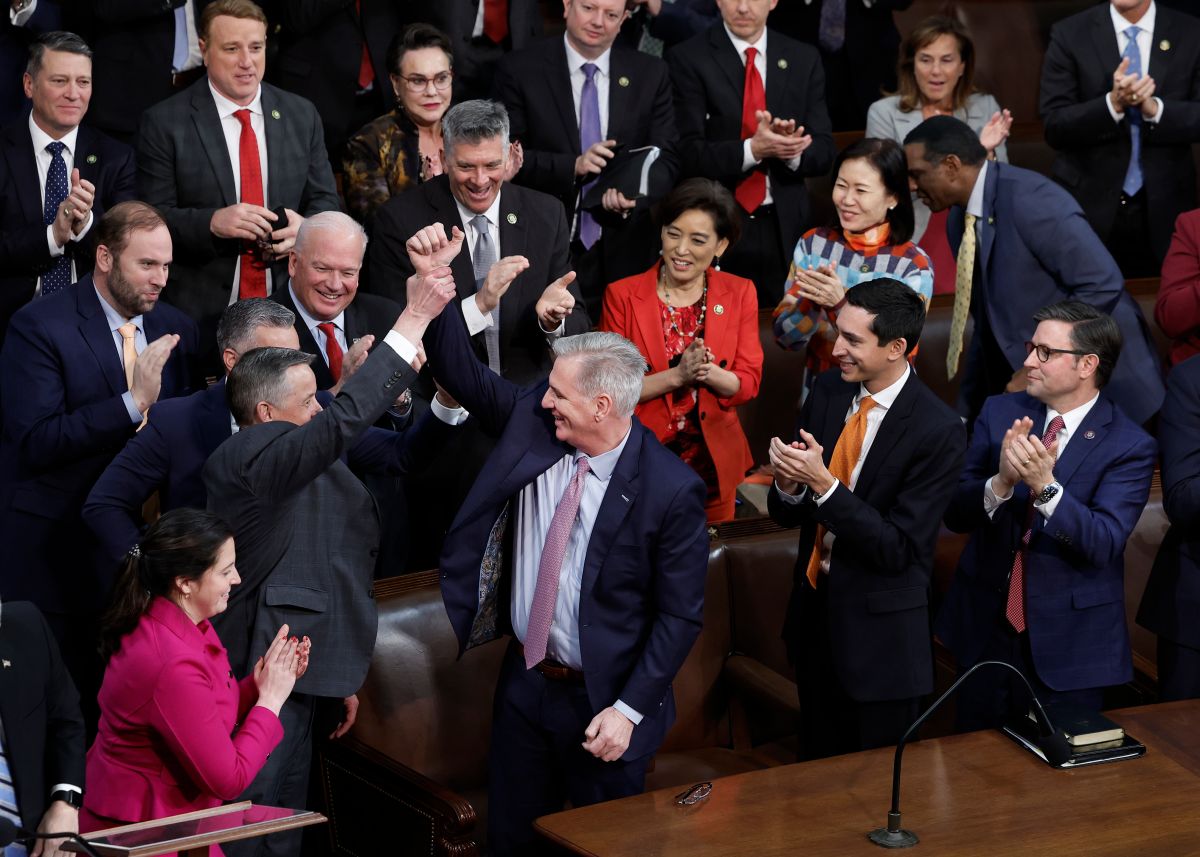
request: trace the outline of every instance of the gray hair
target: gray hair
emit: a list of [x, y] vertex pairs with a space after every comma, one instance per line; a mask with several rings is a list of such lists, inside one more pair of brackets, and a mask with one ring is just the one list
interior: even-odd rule
[[276, 301], [265, 298], [247, 298], [229, 305], [222, 314], [216, 332], [218, 349], [222, 352], [230, 348], [240, 353], [245, 350], [245, 346], [253, 337], [259, 327], [268, 327], [284, 329], [293, 327], [295, 322], [295, 314], [289, 309]]
[[287, 391], [287, 370], [294, 366], [309, 366], [314, 356], [295, 349], [273, 347], [251, 349], [238, 361], [228, 376], [226, 393], [230, 410], [240, 428], [253, 424], [258, 402], [276, 404]]
[[448, 110], [442, 120], [443, 145], [447, 158], [454, 147], [460, 142], [475, 144], [498, 137], [502, 138], [504, 149], [509, 145], [510, 125], [508, 113], [504, 105], [497, 101], [478, 99], [462, 102]]
[[65, 31], [52, 31], [42, 35], [30, 45], [26, 71], [31, 77], [36, 77], [42, 66], [45, 51], [57, 51], [76, 54], [84, 56], [91, 60], [93, 55], [92, 51], [85, 41], [77, 34]]
[[366, 232], [360, 223], [341, 211], [331, 210], [311, 215], [304, 219], [298, 231], [293, 249], [298, 254], [302, 254], [305, 247], [318, 232], [334, 233], [344, 237], [354, 236], [360, 239], [364, 257], [368, 239]]
[[603, 393], [611, 398], [615, 412], [622, 417], [631, 417], [640, 398], [646, 367], [646, 361], [635, 345], [624, 337], [612, 332], [590, 332], [561, 338], [555, 341], [553, 349], [557, 358], [574, 357], [579, 367], [577, 381], [580, 390], [585, 396], [594, 397]]

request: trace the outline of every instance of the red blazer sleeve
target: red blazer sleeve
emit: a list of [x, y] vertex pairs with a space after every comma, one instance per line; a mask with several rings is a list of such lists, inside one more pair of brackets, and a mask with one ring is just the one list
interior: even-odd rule
[[184, 658], [163, 668], [150, 704], [149, 719], [188, 774], [201, 789], [224, 800], [233, 800], [245, 790], [283, 736], [283, 729], [277, 716], [262, 706], [251, 708], [235, 735], [231, 737], [221, 718], [214, 699], [218, 690], [213, 684], [213, 678], [198, 659]]
[[741, 383], [738, 391], [732, 397], [716, 399], [723, 408], [734, 408], [755, 398], [759, 392], [764, 357], [758, 329], [758, 309], [756, 292], [750, 281], [729, 277], [733, 289], [731, 297], [736, 301], [737, 323], [737, 337], [732, 349], [733, 357], [725, 368], [737, 375]]
[[1155, 306], [1155, 317], [1162, 330], [1173, 339], [1185, 339], [1200, 332], [1200, 210], [1182, 213], [1177, 219], [1175, 230], [1162, 269], [1161, 283]]
[[613, 283], [605, 292], [602, 308], [601, 319], [596, 330], [616, 333], [629, 339], [633, 340], [629, 315], [629, 306], [623, 290], [612, 288]]

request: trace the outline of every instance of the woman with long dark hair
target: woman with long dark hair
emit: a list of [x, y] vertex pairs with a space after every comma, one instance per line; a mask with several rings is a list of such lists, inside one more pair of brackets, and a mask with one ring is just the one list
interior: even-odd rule
[[285, 624], [250, 676], [239, 682], [233, 677], [226, 652], [208, 620], [226, 608], [231, 588], [239, 583], [232, 532], [220, 518], [206, 512], [186, 508], [169, 511], [150, 527], [142, 542], [130, 551], [101, 628], [101, 652], [108, 662], [98, 701], [101, 713], [98, 735], [87, 756], [87, 789], [80, 821], [84, 831], [217, 806], [242, 794], [284, 734], [277, 714], [307, 664], [309, 643], [288, 638]]

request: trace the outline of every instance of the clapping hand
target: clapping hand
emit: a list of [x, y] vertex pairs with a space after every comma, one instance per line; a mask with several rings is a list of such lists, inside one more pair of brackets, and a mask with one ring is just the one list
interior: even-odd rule
[[845, 298], [846, 288], [830, 266], [824, 264], [814, 269], [797, 269], [794, 280], [799, 295], [826, 309], [836, 307]]
[[980, 132], [979, 137], [980, 143], [991, 153], [1006, 140], [1010, 133], [1013, 121], [1012, 114], [1007, 108], [1003, 110], [995, 112]]
[[823, 494], [830, 486], [832, 477], [823, 461], [823, 448], [809, 432], [800, 429], [800, 439], [787, 444], [777, 437], [770, 439], [769, 458], [774, 469], [776, 483], [783, 493], [795, 494], [800, 485], [805, 485], [818, 494]]
[[576, 300], [567, 287], [577, 278], [575, 272], [569, 271], [564, 275], [548, 285], [537, 302], [535, 309], [537, 316], [544, 331], [551, 332], [557, 329], [566, 317], [572, 312]]
[[679, 362], [675, 368], [677, 374], [680, 387], [690, 386], [703, 381], [701, 376], [707, 363], [707, 351], [703, 339], [698, 337], [691, 342], [684, 350], [680, 356]]
[[355, 374], [365, 361], [374, 342], [374, 335], [368, 334], [362, 337], [355, 339], [343, 358], [342, 371], [338, 380], [329, 391], [335, 396], [339, 394], [346, 381]]
[[758, 162], [772, 157], [787, 161], [800, 156], [812, 142], [811, 135], [804, 134], [804, 127], [795, 125], [794, 120], [778, 120], [773, 118], [768, 110], [756, 111], [757, 127], [755, 133], [751, 139], [751, 153]]
[[456, 226], [452, 227], [451, 235], [447, 236], [444, 227], [441, 223], [435, 223], [421, 229], [406, 242], [406, 248], [416, 273], [423, 276], [436, 268], [449, 266], [458, 255], [462, 248], [465, 236], [462, 230]]

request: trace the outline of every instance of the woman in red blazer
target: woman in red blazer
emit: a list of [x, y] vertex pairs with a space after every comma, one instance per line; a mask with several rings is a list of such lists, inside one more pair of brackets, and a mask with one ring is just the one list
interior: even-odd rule
[[151, 527], [142, 543], [131, 550], [102, 629], [101, 650], [108, 662], [99, 697], [101, 714], [97, 738], [87, 754], [87, 783], [80, 823], [82, 832], [212, 807], [237, 797], [247, 787], [284, 734], [277, 714], [307, 663], [309, 643], [288, 639], [286, 624], [252, 674], [239, 683], [234, 678], [223, 646], [208, 620], [226, 608], [231, 587], [239, 583], [232, 533], [218, 517], [191, 508], [168, 511]]
[[733, 519], [736, 489], [754, 463], [735, 408], [758, 395], [763, 358], [759, 335], [756, 291], [753, 282], [710, 267], [740, 235], [739, 211], [731, 194], [719, 182], [698, 178], [683, 182], [659, 204], [663, 258], [647, 272], [608, 285], [599, 329], [620, 333], [637, 345], [649, 365], [636, 415], [663, 443], [696, 470], [709, 487], [706, 511], [709, 522]]

